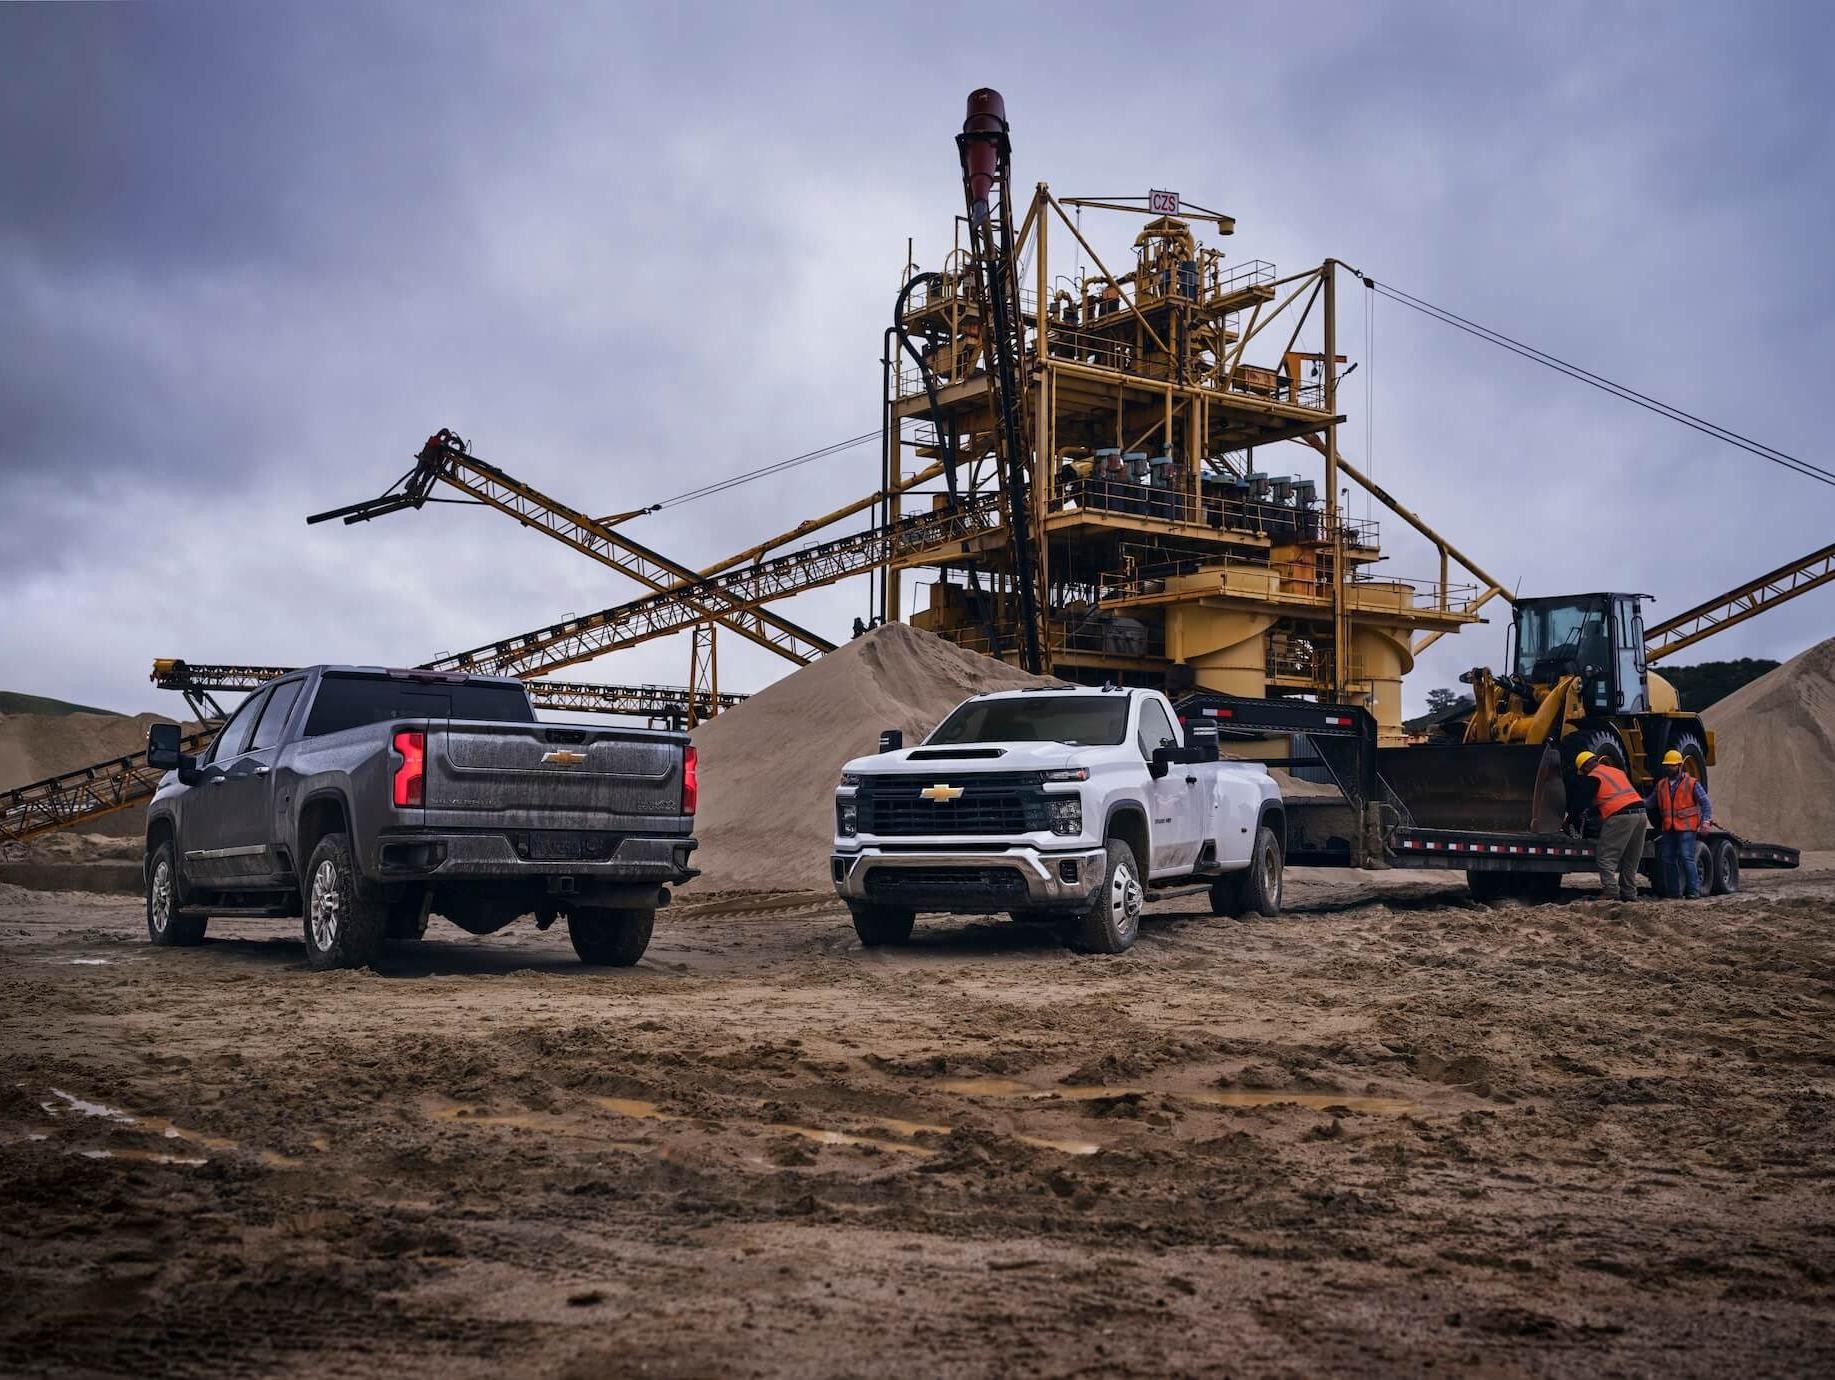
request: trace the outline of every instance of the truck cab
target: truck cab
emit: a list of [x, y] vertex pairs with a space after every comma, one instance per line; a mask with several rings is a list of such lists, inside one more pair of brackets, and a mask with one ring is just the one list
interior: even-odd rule
[[1212, 884], [1214, 909], [1278, 908], [1284, 820], [1279, 788], [1259, 763], [1219, 761], [1215, 743], [1188, 740], [1167, 697], [1149, 689], [1044, 687], [976, 696], [956, 707], [921, 744], [907, 749], [895, 730], [882, 737], [882, 752], [848, 762], [837, 790], [832, 878], [866, 944], [904, 942], [918, 912], [1009, 913], [1019, 920], [1052, 920], [1074, 948], [1115, 953], [1133, 944], [1142, 903], [1151, 888], [1201, 880]]

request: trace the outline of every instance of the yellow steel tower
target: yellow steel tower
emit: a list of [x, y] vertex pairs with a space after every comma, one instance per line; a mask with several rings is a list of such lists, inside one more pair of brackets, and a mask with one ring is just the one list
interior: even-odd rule
[[[1451, 565], [1474, 568], [1379, 488], [1369, 490], [1438, 548], [1439, 578], [1411, 582], [1377, 576], [1378, 529], [1344, 512], [1339, 482], [1363, 477], [1338, 455], [1337, 383], [1347, 362], [1337, 352], [1336, 262], [1284, 276], [1266, 261], [1232, 263], [1193, 234], [1200, 219], [1229, 235], [1234, 221], [1216, 213], [1169, 214], [1173, 197], [1157, 192], [1149, 205], [1057, 198], [1041, 183], [1017, 222], [1018, 343], [1028, 510], [1045, 671], [1078, 682], [1114, 681], [1253, 696], [1303, 694], [1368, 705], [1389, 740], [1400, 738], [1401, 683], [1418, 645], [1476, 620], [1476, 606], [1501, 591], [1480, 572], [1478, 585], [1451, 585]], [[1013, 661], [1023, 645], [1009, 518], [999, 492], [1001, 434], [989, 374], [997, 360], [967, 218], [957, 217], [956, 247], [935, 272], [908, 271], [898, 310], [896, 367], [888, 371], [886, 462], [889, 480], [942, 459], [951, 467], [951, 492], [929, 497], [936, 509], [993, 511], [994, 521], [968, 533], [938, 524], [939, 541], [900, 543], [888, 558], [882, 614], [901, 618], [898, 572], [919, 567], [936, 573], [912, 624]], [[1083, 211], [1139, 217], [1130, 259], [1110, 266], [1082, 231]], [[916, 500], [893, 493], [888, 518]]]

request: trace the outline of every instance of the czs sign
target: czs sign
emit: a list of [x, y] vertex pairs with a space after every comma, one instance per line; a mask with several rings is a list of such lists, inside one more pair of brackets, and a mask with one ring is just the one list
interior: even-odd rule
[[1149, 208], [1152, 213], [1175, 216], [1180, 214], [1180, 197], [1176, 191], [1151, 190], [1149, 196]]

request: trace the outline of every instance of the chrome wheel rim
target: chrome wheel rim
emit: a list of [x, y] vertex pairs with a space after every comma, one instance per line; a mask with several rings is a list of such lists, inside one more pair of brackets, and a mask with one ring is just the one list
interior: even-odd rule
[[1125, 936], [1136, 928], [1143, 904], [1143, 891], [1129, 864], [1123, 863], [1116, 867], [1110, 889], [1110, 901], [1111, 917], [1118, 934]]
[[1283, 871], [1278, 853], [1272, 846], [1264, 850], [1263, 859], [1263, 892], [1271, 901], [1275, 908], [1279, 909], [1282, 897]]
[[314, 874], [309, 907], [313, 945], [322, 952], [330, 949], [336, 943], [341, 917], [341, 900], [338, 889], [336, 868], [330, 859], [322, 862]]
[[155, 868], [149, 894], [149, 916], [154, 932], [164, 934], [171, 918], [172, 900], [171, 865], [162, 857]]

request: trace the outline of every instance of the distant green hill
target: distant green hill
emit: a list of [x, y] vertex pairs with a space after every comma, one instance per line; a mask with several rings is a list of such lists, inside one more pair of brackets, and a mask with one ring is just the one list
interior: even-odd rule
[[1739, 660], [1706, 662], [1688, 666], [1663, 665], [1654, 669], [1677, 689], [1681, 708], [1699, 713], [1778, 666], [1777, 660], [1744, 658]]
[[82, 705], [51, 698], [15, 692], [0, 691], [0, 714], [30, 714], [60, 716], [80, 713], [107, 715], [121, 717], [114, 711]]

